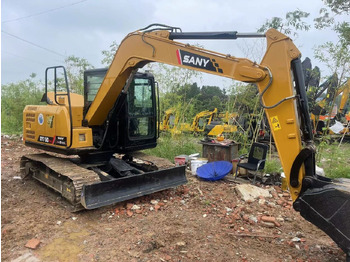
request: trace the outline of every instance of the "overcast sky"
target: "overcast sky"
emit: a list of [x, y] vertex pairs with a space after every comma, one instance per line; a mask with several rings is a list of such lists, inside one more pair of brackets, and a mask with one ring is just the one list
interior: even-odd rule
[[[287, 12], [298, 9], [311, 13], [311, 18], [316, 17], [320, 9], [323, 5], [322, 0], [287, 0], [283, 1], [269, 0], [231, 0], [222, 1], [208, 0], [101, 0], [29, 0], [1, 0], [1, 84], [27, 79], [32, 72], [37, 74], [39, 78], [43, 78], [45, 67], [56, 65], [63, 65], [64, 57], [73, 55], [87, 59], [96, 68], [101, 67], [102, 56], [101, 51], [107, 49], [114, 40], [119, 43], [128, 33], [144, 27], [152, 23], [160, 23], [180, 27], [185, 31], [223, 31], [254, 32], [267, 20], [275, 16], [284, 17]], [[313, 58], [313, 46], [331, 40], [336, 41], [336, 34], [330, 30], [322, 31], [312, 29], [305, 33], [299, 33], [299, 37], [294, 40], [304, 57], [308, 56], [312, 59], [313, 65], [318, 65], [322, 70], [326, 69]], [[247, 57], [246, 47], [255, 44], [260, 46], [262, 42], [250, 42], [246, 40], [237, 40], [233, 41], [217, 41], [197, 42], [206, 48], [239, 57]], [[220, 82], [215, 78], [205, 79], [206, 83], [199, 84], [212, 84], [224, 85], [228, 82]]]

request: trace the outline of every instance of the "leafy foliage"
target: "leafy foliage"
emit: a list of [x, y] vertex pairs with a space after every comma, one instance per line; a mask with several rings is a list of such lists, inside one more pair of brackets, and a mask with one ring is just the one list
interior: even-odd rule
[[266, 32], [269, 28], [273, 28], [278, 30], [283, 33], [289, 35], [294, 34], [292, 35], [297, 36], [297, 32], [294, 30], [303, 30], [307, 31], [309, 30], [311, 26], [304, 21], [305, 19], [309, 17], [310, 13], [304, 12], [300, 10], [296, 10], [291, 12], [287, 12], [285, 18], [278, 17], [274, 17], [269, 20], [266, 21], [258, 30], [258, 32]]
[[72, 56], [68, 56], [65, 60], [67, 74], [69, 87], [72, 92], [80, 94], [83, 94], [84, 88], [84, 71], [88, 69], [92, 69], [94, 67], [84, 58], [80, 58], [73, 55]]
[[2, 99], [1, 114], [1, 123], [2, 133], [11, 134], [17, 134], [21, 133], [22, 129], [22, 114], [23, 110], [26, 105], [34, 105], [39, 104], [43, 93], [42, 83], [35, 80], [35, 74], [32, 74], [31, 77], [26, 80], [8, 84], [2, 85], [1, 94]]
[[113, 60], [114, 56], [115, 55], [117, 50], [119, 46], [116, 41], [113, 41], [111, 45], [109, 46], [109, 50], [103, 50], [102, 53], [103, 58], [101, 62], [103, 64], [109, 67]]
[[324, 0], [325, 3], [331, 8], [332, 12], [337, 13], [335, 14], [340, 14], [346, 12], [344, 13], [349, 13], [350, 11], [350, 5], [348, 0]]
[[344, 45], [340, 40], [338, 43], [328, 42], [324, 44], [320, 45], [315, 48], [315, 57], [320, 61], [324, 63], [329, 67], [331, 71], [337, 73], [340, 82], [342, 82], [345, 78], [349, 77], [350, 59], [350, 50], [348, 45]]
[[274, 158], [272, 159], [268, 159], [265, 164], [264, 172], [267, 174], [271, 174], [276, 172], [281, 172], [282, 168], [281, 164], [279, 160]]

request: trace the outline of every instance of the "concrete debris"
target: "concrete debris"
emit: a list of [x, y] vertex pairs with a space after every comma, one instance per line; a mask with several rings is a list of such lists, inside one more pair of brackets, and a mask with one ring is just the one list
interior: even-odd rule
[[158, 203], [158, 201], [156, 200], [152, 200], [149, 202], [153, 205], [157, 205]]
[[236, 186], [235, 189], [239, 196], [245, 201], [253, 201], [261, 196], [266, 197], [266, 198], [270, 197], [270, 194], [268, 190], [251, 185], [247, 184], [243, 184]]
[[137, 205], [133, 205], [131, 208], [131, 210], [140, 210], [141, 208], [141, 207]]
[[297, 237], [295, 237], [291, 240], [294, 242], [301, 242], [301, 239]]
[[225, 208], [227, 213], [228, 211], [228, 213], [232, 212], [233, 209], [226, 207]]
[[40, 262], [40, 260], [31, 253], [28, 252], [13, 260], [10, 262]]

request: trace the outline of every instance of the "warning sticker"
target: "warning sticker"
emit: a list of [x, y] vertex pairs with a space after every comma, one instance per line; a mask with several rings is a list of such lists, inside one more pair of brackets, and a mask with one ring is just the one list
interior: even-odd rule
[[277, 116], [272, 116], [274, 117], [270, 117], [272, 127], [274, 131], [280, 130], [281, 129], [281, 125], [280, 124]]

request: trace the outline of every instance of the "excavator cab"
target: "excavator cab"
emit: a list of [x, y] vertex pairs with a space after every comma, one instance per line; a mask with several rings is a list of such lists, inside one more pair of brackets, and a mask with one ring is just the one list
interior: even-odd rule
[[[109, 114], [108, 120], [108, 130], [103, 130], [104, 127], [98, 126], [92, 127], [93, 130], [94, 144], [104, 150], [112, 150], [119, 153], [127, 153], [137, 150], [141, 150], [155, 147], [158, 134], [157, 125], [157, 118], [159, 114], [157, 107], [156, 87], [153, 75], [150, 73], [136, 73], [133, 78], [127, 90], [126, 96], [119, 99]], [[108, 68], [93, 69], [84, 71], [84, 117], [96, 95], [107, 72]], [[102, 132], [107, 132], [105, 140], [101, 135]]]

